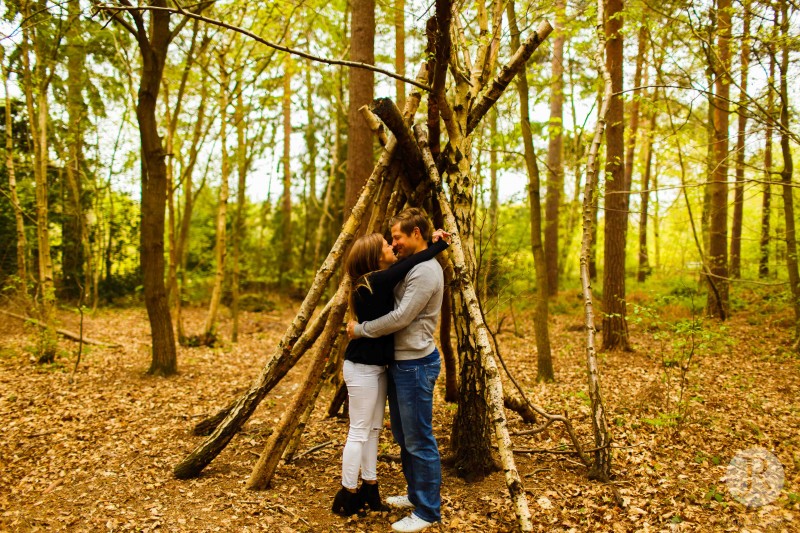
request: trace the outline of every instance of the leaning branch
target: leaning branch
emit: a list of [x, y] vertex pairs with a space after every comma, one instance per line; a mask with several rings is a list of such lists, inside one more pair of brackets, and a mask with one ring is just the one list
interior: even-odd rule
[[431, 87], [418, 81], [376, 66], [364, 63], [344, 60], [331, 59], [320, 57], [275, 43], [263, 38], [248, 30], [228, 23], [185, 10], [175, 8], [152, 6], [144, 6], [134, 7], [105, 4], [98, 4], [98, 8], [112, 13], [116, 12], [161, 11], [180, 15], [240, 33], [254, 40], [271, 48], [314, 61], [326, 64], [358, 68], [379, 73], [415, 86], [426, 91], [431, 91]]
[[[64, 329], [56, 329], [56, 332], [64, 337], [77, 342], [82, 342], [86, 344], [104, 347], [119, 347], [119, 344], [111, 344], [95, 340], [89, 338]], [[0, 310], [0, 313], [19, 319], [32, 324], [40, 328], [47, 328], [47, 325], [40, 321], [29, 317], [10, 312], [4, 310]]]

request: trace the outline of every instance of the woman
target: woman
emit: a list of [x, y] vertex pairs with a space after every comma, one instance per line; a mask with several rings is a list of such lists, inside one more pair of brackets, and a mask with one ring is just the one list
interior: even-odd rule
[[[359, 338], [350, 341], [346, 349], [343, 373], [348, 392], [350, 425], [342, 462], [342, 487], [334, 497], [333, 512], [345, 516], [358, 513], [366, 504], [372, 510], [387, 510], [380, 497], [376, 471], [379, 434], [382, 428], [387, 391], [386, 365], [392, 361], [394, 354], [394, 340], [392, 334], [378, 338]], [[389, 243], [378, 233], [363, 236], [356, 240], [350, 252], [346, 268], [354, 286], [349, 299], [351, 307], [359, 322], [373, 320], [391, 312], [394, 307], [394, 287], [419, 263], [432, 259], [449, 245], [442, 239], [449, 235], [440, 229], [431, 235], [434, 242], [425, 250], [398, 262]], [[363, 483], [357, 490], [359, 467]]]

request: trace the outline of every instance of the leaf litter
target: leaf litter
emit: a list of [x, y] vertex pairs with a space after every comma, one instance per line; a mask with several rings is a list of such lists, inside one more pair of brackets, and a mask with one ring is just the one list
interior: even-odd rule
[[[308, 362], [305, 357], [267, 397], [242, 430], [196, 480], [174, 480], [171, 468], [203, 440], [191, 434], [194, 424], [223, 407], [253, 381], [293, 316], [294, 306], [288, 302], [270, 313], [242, 313], [239, 344], [178, 349], [180, 375], [167, 379], [145, 376], [149, 361], [149, 329], [144, 309], [106, 309], [86, 318], [85, 329], [92, 337], [120, 342], [121, 348], [87, 347], [74, 383], [68, 383], [76, 344], [61, 339], [59, 359], [49, 367], [35, 366], [29, 353], [34, 333], [11, 321], [0, 326], [0, 530], [21, 531], [385, 531], [402, 513], [368, 513], [366, 517], [340, 518], [329, 511], [339, 481], [341, 453], [347, 433], [346, 419], [325, 416], [333, 391], [327, 385], [306, 428], [299, 452], [332, 441], [295, 461], [280, 466], [269, 490], [254, 493], [243, 487], [271, 429], [302, 379]], [[736, 315], [726, 325], [727, 344], [696, 355], [689, 367], [680, 405], [680, 377], [662, 343], [643, 328], [630, 327], [636, 351], [600, 354], [602, 387], [614, 444], [612, 483], [589, 482], [585, 468], [571, 455], [519, 454], [514, 457], [525, 484], [535, 531], [800, 531], [800, 359], [790, 351], [791, 326], [760, 325]], [[530, 399], [551, 411], [568, 413], [582, 442], [593, 448], [585, 378], [583, 336], [574, 330], [572, 316], [555, 315], [550, 326], [557, 383], [537, 384], [531, 319], [519, 319], [520, 338], [507, 331], [497, 335], [504, 359]], [[515, 520], [501, 471], [469, 485], [444, 467], [442, 491], [442, 531], [515, 531]], [[725, 485], [726, 467], [737, 451], [759, 446], [778, 457], [784, 472], [784, 486], [775, 502], [751, 510], [734, 499]], [[440, 378], [436, 390], [434, 429], [443, 455], [448, 454], [449, 431], [456, 408], [443, 402], [444, 380]], [[545, 434], [512, 437], [517, 449], [568, 449], [569, 438], [555, 426]], [[383, 495], [398, 493], [405, 487], [399, 463], [380, 462], [378, 472]], [[200, 330], [205, 310], [186, 309], [186, 331]], [[398, 454], [387, 430], [381, 436], [381, 454]], [[511, 432], [530, 428], [514, 413], [507, 413]], [[77, 314], [62, 310], [59, 318], [68, 329], [77, 325]], [[230, 338], [230, 318], [222, 318], [221, 338]]]

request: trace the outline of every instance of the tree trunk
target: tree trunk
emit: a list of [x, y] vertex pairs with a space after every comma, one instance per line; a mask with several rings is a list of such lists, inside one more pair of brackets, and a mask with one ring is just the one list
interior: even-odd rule
[[652, 110], [645, 149], [645, 166], [642, 178], [641, 207], [639, 226], [639, 245], [637, 281], [643, 283], [652, 270], [649, 264], [647, 227], [648, 229], [648, 216], [650, 192], [650, 186], [652, 167], [652, 152], [653, 144], [652, 135], [654, 134], [656, 125], [655, 112]]
[[497, 120], [498, 116], [497, 109], [493, 109], [490, 113], [490, 185], [489, 190], [490, 194], [488, 212], [488, 241], [485, 246], [481, 265], [483, 277], [482, 282], [482, 301], [485, 305], [488, 300], [488, 295], [496, 293], [494, 289], [497, 269], [495, 262], [497, 242], [498, 220], [498, 183], [497, 179], [498, 169], [498, 152], [500, 148], [500, 144], [497, 139]]
[[[395, 0], [394, 5], [395, 50], [395, 72], [404, 77], [406, 72], [405, 64], [406, 60], [405, 53], [405, 0]], [[405, 82], [396, 79], [395, 83], [396, 101], [397, 105], [401, 110], [405, 105]]]
[[[47, 172], [48, 166], [48, 140], [47, 129], [49, 118], [48, 97], [49, 75], [46, 62], [46, 54], [35, 25], [22, 24], [23, 31], [21, 51], [23, 78], [31, 139], [34, 155], [33, 165], [35, 185], [38, 263], [37, 275], [40, 319], [47, 326], [41, 336], [38, 357], [39, 363], [52, 363], [56, 352], [56, 340], [52, 324], [55, 301], [52, 262], [49, 237]], [[22, 3], [21, 9], [24, 21], [31, 19], [31, 7], [28, 1]], [[35, 71], [31, 66], [31, 50], [35, 58]]]
[[[347, 122], [347, 177], [345, 185], [344, 218], [347, 218], [373, 168], [373, 135], [359, 111], [360, 107], [372, 103], [374, 96], [374, 72], [363, 69], [349, 69], [349, 102]], [[370, 64], [375, 64], [374, 44], [375, 34], [375, 0], [353, 0], [352, 5], [352, 16], [350, 46], [350, 60]]]
[[[445, 222], [445, 229], [453, 235], [451, 253], [454, 270], [454, 282], [453, 290], [462, 295], [461, 302], [471, 328], [469, 342], [471, 347], [479, 356], [477, 363], [483, 370], [481, 377], [485, 380], [480, 385], [486, 392], [487, 406], [489, 410], [487, 415], [493, 426], [507, 486], [518, 521], [518, 525], [521, 531], [532, 531], [530, 513], [524, 487], [514, 462], [512, 448], [503, 405], [504, 398], [502, 384], [486, 326], [484, 322], [470, 274], [470, 269], [464, 247], [461, 240], [460, 227], [444, 193], [436, 166], [427, 143], [427, 136], [422, 126], [416, 125], [415, 132], [423, 153], [428, 175], [433, 183]], [[459, 417], [457, 413], [453, 428], [457, 426]]]
[[741, 244], [743, 217], [745, 162], [745, 141], [747, 117], [746, 113], [750, 47], [750, 0], [744, 0], [742, 8], [743, 22], [740, 67], [739, 104], [737, 108], [738, 122], [735, 168], [736, 181], [734, 199], [734, 210], [731, 231], [730, 256], [730, 273], [733, 278], [741, 278]]
[[604, 0], [608, 3], [605, 22], [606, 50], [605, 65], [611, 77], [613, 95], [610, 101], [607, 118], [608, 124], [606, 138], [605, 199], [603, 291], [603, 350], [630, 350], [626, 314], [626, 271], [625, 267], [629, 195], [629, 191], [625, 184], [624, 162], [624, 106], [621, 93], [623, 89], [623, 10], [623, 0]]
[[237, 136], [237, 169], [238, 173], [237, 200], [233, 236], [233, 262], [232, 285], [232, 313], [233, 317], [232, 336], [232, 342], [238, 342], [239, 322], [240, 276], [241, 271], [240, 258], [241, 243], [244, 237], [244, 217], [246, 206], [246, 181], [248, 165], [247, 156], [247, 145], [245, 133], [245, 108], [243, 100], [243, 94], [241, 70], [238, 70], [238, 87], [234, 114]]
[[282, 101], [283, 123], [283, 155], [282, 159], [283, 173], [283, 183], [281, 217], [281, 244], [282, 252], [279, 261], [279, 287], [286, 288], [290, 283], [289, 275], [292, 267], [292, 238], [291, 167], [291, 136], [292, 132], [291, 117], [291, 99], [292, 93], [291, 82], [293, 71], [293, 61], [290, 54], [286, 54], [283, 81], [283, 96]]
[[728, 170], [729, 151], [728, 146], [730, 79], [731, 60], [730, 55], [731, 27], [731, 0], [719, 0], [717, 14], [718, 27], [717, 44], [718, 67], [716, 71], [714, 107], [714, 169], [709, 178], [710, 195], [709, 248], [709, 261], [710, 273], [716, 284], [718, 296], [709, 290], [707, 301], [708, 314], [724, 320], [728, 313], [728, 260], [727, 256]]
[[783, 168], [781, 172], [781, 177], [783, 193], [787, 268], [793, 307], [795, 315], [795, 327], [794, 348], [796, 352], [800, 350], [800, 274], [798, 270], [797, 244], [796, 237], [796, 223], [794, 210], [792, 177], [793, 173], [793, 162], [790, 143], [789, 100], [788, 80], [789, 74], [790, 36], [790, 25], [788, 9], [788, 0], [780, 0], [781, 20], [781, 40], [782, 54], [780, 68], [780, 118], [781, 132], [780, 141], [783, 160]]
[[564, 27], [566, 0], [557, 0], [554, 5], [556, 21], [551, 61], [550, 102], [550, 116], [548, 124], [547, 185], [545, 200], [544, 249], [546, 267], [548, 295], [555, 295], [558, 291], [559, 265], [559, 216], [564, 177], [563, 151], [564, 49], [566, 38]]
[[220, 184], [216, 225], [215, 256], [215, 273], [209, 308], [204, 326], [198, 342], [202, 345], [213, 345], [216, 340], [216, 331], [217, 317], [224, 283], [227, 251], [226, 235], [227, 207], [229, 194], [230, 162], [227, 135], [228, 117], [227, 108], [229, 104], [229, 74], [225, 65], [226, 55], [223, 51], [219, 56], [220, 70], [220, 83], [219, 88], [220, 108], [219, 112], [220, 124], [221, 163], [220, 178]]
[[610, 448], [611, 438], [606, 419], [605, 409], [602, 400], [595, 344], [595, 327], [593, 305], [593, 299], [589, 269], [593, 219], [593, 210], [592, 201], [598, 181], [598, 154], [611, 103], [613, 90], [613, 82], [610, 70], [603, 60], [603, 52], [608, 49], [605, 40], [606, 33], [602, 30], [605, 19], [604, 0], [597, 0], [597, 41], [595, 59], [601, 70], [604, 82], [603, 96], [598, 113], [597, 123], [587, 162], [583, 206], [583, 226], [580, 261], [581, 282], [585, 313], [587, 369], [592, 417], [592, 424], [595, 443], [594, 460], [589, 475], [590, 479], [609, 481], [611, 474], [611, 452]]
[[769, 265], [771, 197], [771, 181], [773, 180], [772, 169], [773, 164], [772, 155], [774, 108], [774, 86], [776, 63], [775, 55], [771, 52], [769, 62], [769, 75], [767, 87], [767, 103], [766, 108], [769, 115], [766, 120], [765, 133], [764, 168], [764, 180], [762, 198], [761, 224], [759, 266], [759, 278], [764, 279], [768, 278], [770, 270]]
[[[172, 36], [169, 26], [170, 14], [163, 11], [153, 11], [151, 15], [149, 38], [143, 35], [139, 40], [139, 47], [142, 57], [142, 67], [137, 106], [137, 119], [140, 131], [141, 151], [141, 260], [143, 275], [144, 297], [151, 328], [152, 344], [152, 360], [148, 373], [152, 375], [170, 376], [177, 372], [177, 361], [174, 335], [164, 280], [165, 267], [164, 260], [164, 243], [166, 192], [166, 175], [165, 154], [156, 116], [158, 96], [169, 44]], [[142, 22], [139, 33], [144, 35], [144, 26]], [[164, 5], [164, 1], [158, 0], [155, 5]]]
[[642, 176], [642, 201], [641, 212], [639, 215], [639, 268], [636, 279], [639, 283], [643, 283], [650, 274], [650, 259], [647, 250], [647, 223], [648, 211], [650, 200], [650, 176], [653, 166], [653, 133], [655, 132], [656, 122], [655, 112], [651, 112], [650, 121], [650, 126], [647, 132], [647, 145], [645, 146], [644, 167], [644, 173]]
[[[537, 381], [554, 382], [554, 374], [548, 325], [549, 315], [549, 267], [542, 241], [542, 233], [539, 171], [535, 156], [530, 125], [527, 74], [527, 70], [524, 65], [518, 75], [517, 85], [520, 107], [520, 120], [525, 157], [526, 168], [528, 175], [528, 192], [531, 214], [531, 244], [536, 272], [537, 296], [534, 322], [537, 351]], [[507, 3], [507, 10], [512, 49], [519, 48], [520, 38], [513, 1]], [[551, 97], [551, 120], [553, 110]], [[563, 91], [563, 81], [560, 90]], [[559, 152], [561, 149], [559, 139]]]
[[26, 302], [28, 297], [27, 290], [28, 277], [27, 258], [27, 242], [24, 225], [24, 214], [18, 197], [17, 190], [13, 140], [13, 123], [12, 104], [8, 89], [8, 80], [9, 70], [5, 67], [4, 47], [0, 51], [0, 68], [2, 68], [3, 83], [5, 98], [5, 137], [6, 165], [9, 181], [9, 195], [14, 212], [17, 241], [16, 255], [17, 267], [17, 274], [19, 278], [19, 285], [17, 292]]

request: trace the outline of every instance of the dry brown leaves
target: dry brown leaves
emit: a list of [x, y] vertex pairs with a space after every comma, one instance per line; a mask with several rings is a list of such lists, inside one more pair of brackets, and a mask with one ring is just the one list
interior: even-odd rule
[[[280, 312], [244, 315], [240, 343], [214, 348], [179, 348], [180, 375], [169, 380], [144, 376], [149, 360], [148, 327], [144, 310], [105, 310], [86, 320], [87, 335], [123, 344], [122, 349], [88, 349], [73, 384], [68, 383], [76, 345], [62, 340], [58, 363], [49, 369], [33, 365], [27, 353], [35, 333], [7, 320], [0, 327], [0, 530], [154, 531], [387, 531], [401, 513], [376, 513], [344, 520], [329, 511], [339, 480], [341, 451], [346, 435], [346, 421], [324, 418], [324, 409], [318, 407], [308, 426], [300, 451], [332, 439], [333, 444], [280, 467], [270, 490], [250, 493], [243, 487], [268, 432], [303, 376], [304, 361], [270, 394], [240, 434], [197, 480], [173, 480], [172, 467], [201, 441], [190, 430], [204, 415], [215, 412], [251, 383], [293, 316], [293, 306], [287, 303]], [[792, 330], [784, 325], [750, 324], [743, 313], [727, 325], [731, 345], [696, 357], [688, 373], [686, 418], [679, 428], [669, 425], [678, 390], [674, 372], [664, 366], [664, 349], [646, 330], [631, 329], [637, 352], [601, 355], [602, 383], [615, 445], [613, 482], [606, 485], [588, 481], [584, 467], [570, 455], [517, 455], [517, 464], [525, 482], [536, 531], [800, 531], [800, 403], [800, 361], [786, 349]], [[499, 337], [505, 360], [532, 400], [552, 411], [569, 413], [583, 442], [591, 448], [582, 333], [571, 331], [575, 316], [554, 316], [552, 330], [557, 384], [536, 385], [532, 323], [518, 323], [524, 338], [503, 332]], [[477, 532], [514, 530], [515, 521], [500, 472], [470, 486], [444, 469], [442, 530]], [[765, 447], [778, 457], [785, 471], [785, 486], [776, 502], [751, 510], [732, 499], [723, 480], [726, 467], [736, 451], [755, 446]], [[442, 450], [446, 455], [454, 407], [443, 403], [440, 379], [434, 426]], [[517, 448], [551, 448], [567, 445], [566, 435], [556, 426], [545, 435], [513, 438]], [[382, 494], [400, 493], [405, 486], [397, 463], [379, 463]], [[187, 331], [200, 330], [204, 310], [187, 311]], [[77, 315], [63, 311], [61, 319], [67, 329], [77, 330]], [[398, 453], [387, 430], [382, 437], [382, 452]], [[527, 428], [514, 413], [510, 415], [511, 431]], [[326, 407], [332, 391], [325, 389], [319, 405]], [[227, 321], [220, 334], [229, 339]]]

